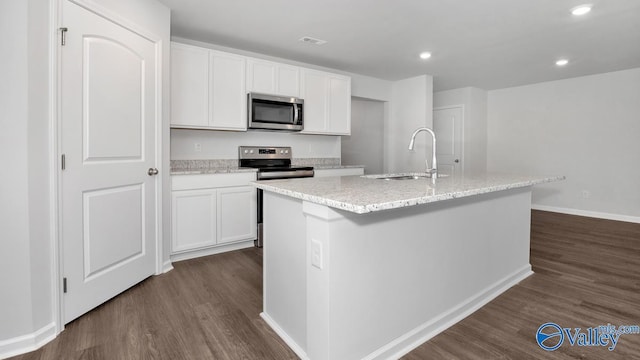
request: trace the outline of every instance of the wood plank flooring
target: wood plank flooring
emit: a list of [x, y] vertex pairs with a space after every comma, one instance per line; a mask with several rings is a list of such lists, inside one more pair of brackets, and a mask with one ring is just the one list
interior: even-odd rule
[[[546, 322], [554, 322], [564, 327], [586, 328], [609, 323], [616, 325], [640, 325], [640, 224], [619, 222], [537, 211], [532, 211], [531, 261], [535, 274], [523, 281], [476, 312], [406, 355], [405, 360], [428, 359], [640, 359], [640, 335], [622, 335], [614, 351], [599, 347], [571, 347], [566, 341], [557, 351], [545, 352], [534, 342], [537, 327]], [[297, 359], [295, 355], [264, 322], [259, 316], [262, 306], [262, 257], [260, 249], [247, 249], [239, 251], [175, 263], [174, 270], [166, 274], [150, 278], [73, 322], [55, 340], [34, 352], [13, 358], [13, 360], [88, 359]]]

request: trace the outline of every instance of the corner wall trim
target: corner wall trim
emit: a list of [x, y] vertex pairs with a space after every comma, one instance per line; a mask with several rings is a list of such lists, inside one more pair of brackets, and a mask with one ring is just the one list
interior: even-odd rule
[[532, 204], [532, 209], [537, 210], [553, 212], [580, 216], [597, 218], [611, 220], [627, 222], [636, 223], [640, 223], [640, 217], [634, 216], [616, 214], [599, 212], [568, 208], [557, 207], [551, 206]]
[[0, 359], [4, 359], [10, 357], [26, 353], [35, 350], [54, 339], [57, 335], [55, 321], [32, 333], [5, 340], [0, 340]]

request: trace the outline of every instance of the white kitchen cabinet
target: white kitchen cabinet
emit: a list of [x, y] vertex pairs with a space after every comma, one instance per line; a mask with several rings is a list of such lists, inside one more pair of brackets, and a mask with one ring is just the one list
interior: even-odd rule
[[197, 47], [174, 43], [171, 46], [171, 126], [209, 127], [209, 50]]
[[308, 69], [302, 69], [301, 82], [301, 95], [305, 102], [304, 125], [303, 133], [314, 134], [339, 135], [350, 135], [351, 109], [351, 79], [345, 76]]
[[210, 51], [210, 83], [211, 90], [210, 95], [209, 125], [213, 128], [225, 130], [239, 130], [243, 131], [247, 129], [247, 113], [245, 83], [245, 70], [246, 66], [244, 57], [218, 51]]
[[216, 199], [217, 191], [212, 189], [205, 189], [203, 190], [196, 190], [174, 191], [172, 195], [172, 252], [178, 252], [216, 245], [217, 223], [217, 203]]
[[234, 241], [256, 238], [257, 225], [257, 208], [256, 197], [257, 191], [255, 187], [251, 186], [236, 187], [224, 188], [217, 190], [217, 239], [218, 243], [226, 243]]
[[251, 58], [247, 58], [247, 64], [246, 87], [247, 92], [255, 92], [275, 95], [299, 97], [300, 93], [300, 80], [299, 75], [300, 71], [298, 67], [274, 62]]
[[171, 259], [174, 261], [197, 257], [252, 246], [257, 236], [257, 190], [248, 183], [257, 178], [254, 172], [242, 173], [209, 174], [195, 175], [172, 175], [172, 214]]
[[364, 175], [364, 167], [348, 167], [350, 168], [345, 168], [323, 169], [314, 169], [314, 177], [324, 177], [339, 176], [343, 176]]
[[245, 57], [237, 55], [184, 44], [171, 43], [171, 126], [178, 128], [191, 128], [245, 131], [247, 127], [245, 79], [246, 61]]

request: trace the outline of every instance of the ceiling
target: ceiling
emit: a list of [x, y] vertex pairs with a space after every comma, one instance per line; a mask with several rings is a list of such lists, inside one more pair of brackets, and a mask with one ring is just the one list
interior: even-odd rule
[[[640, 0], [268, 0], [158, 0], [172, 9], [172, 35], [388, 80], [398, 80], [425, 74], [434, 75], [434, 87], [436, 91], [472, 86], [489, 90], [618, 70], [640, 67]], [[593, 4], [593, 11], [581, 17], [572, 16], [569, 9], [585, 3]], [[328, 41], [320, 46], [298, 41], [304, 35]], [[555, 60], [567, 57], [571, 62], [563, 67], [555, 66]], [[422, 60], [417, 56], [423, 51], [433, 52], [430, 59]]]

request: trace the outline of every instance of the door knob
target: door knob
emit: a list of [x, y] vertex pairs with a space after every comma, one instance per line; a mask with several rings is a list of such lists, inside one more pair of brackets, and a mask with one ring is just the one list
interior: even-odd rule
[[459, 163], [460, 162], [459, 159], [455, 159], [454, 161], [455, 163]]
[[153, 176], [158, 174], [158, 169], [156, 168], [149, 168], [147, 173], [148, 173], [149, 176]]

